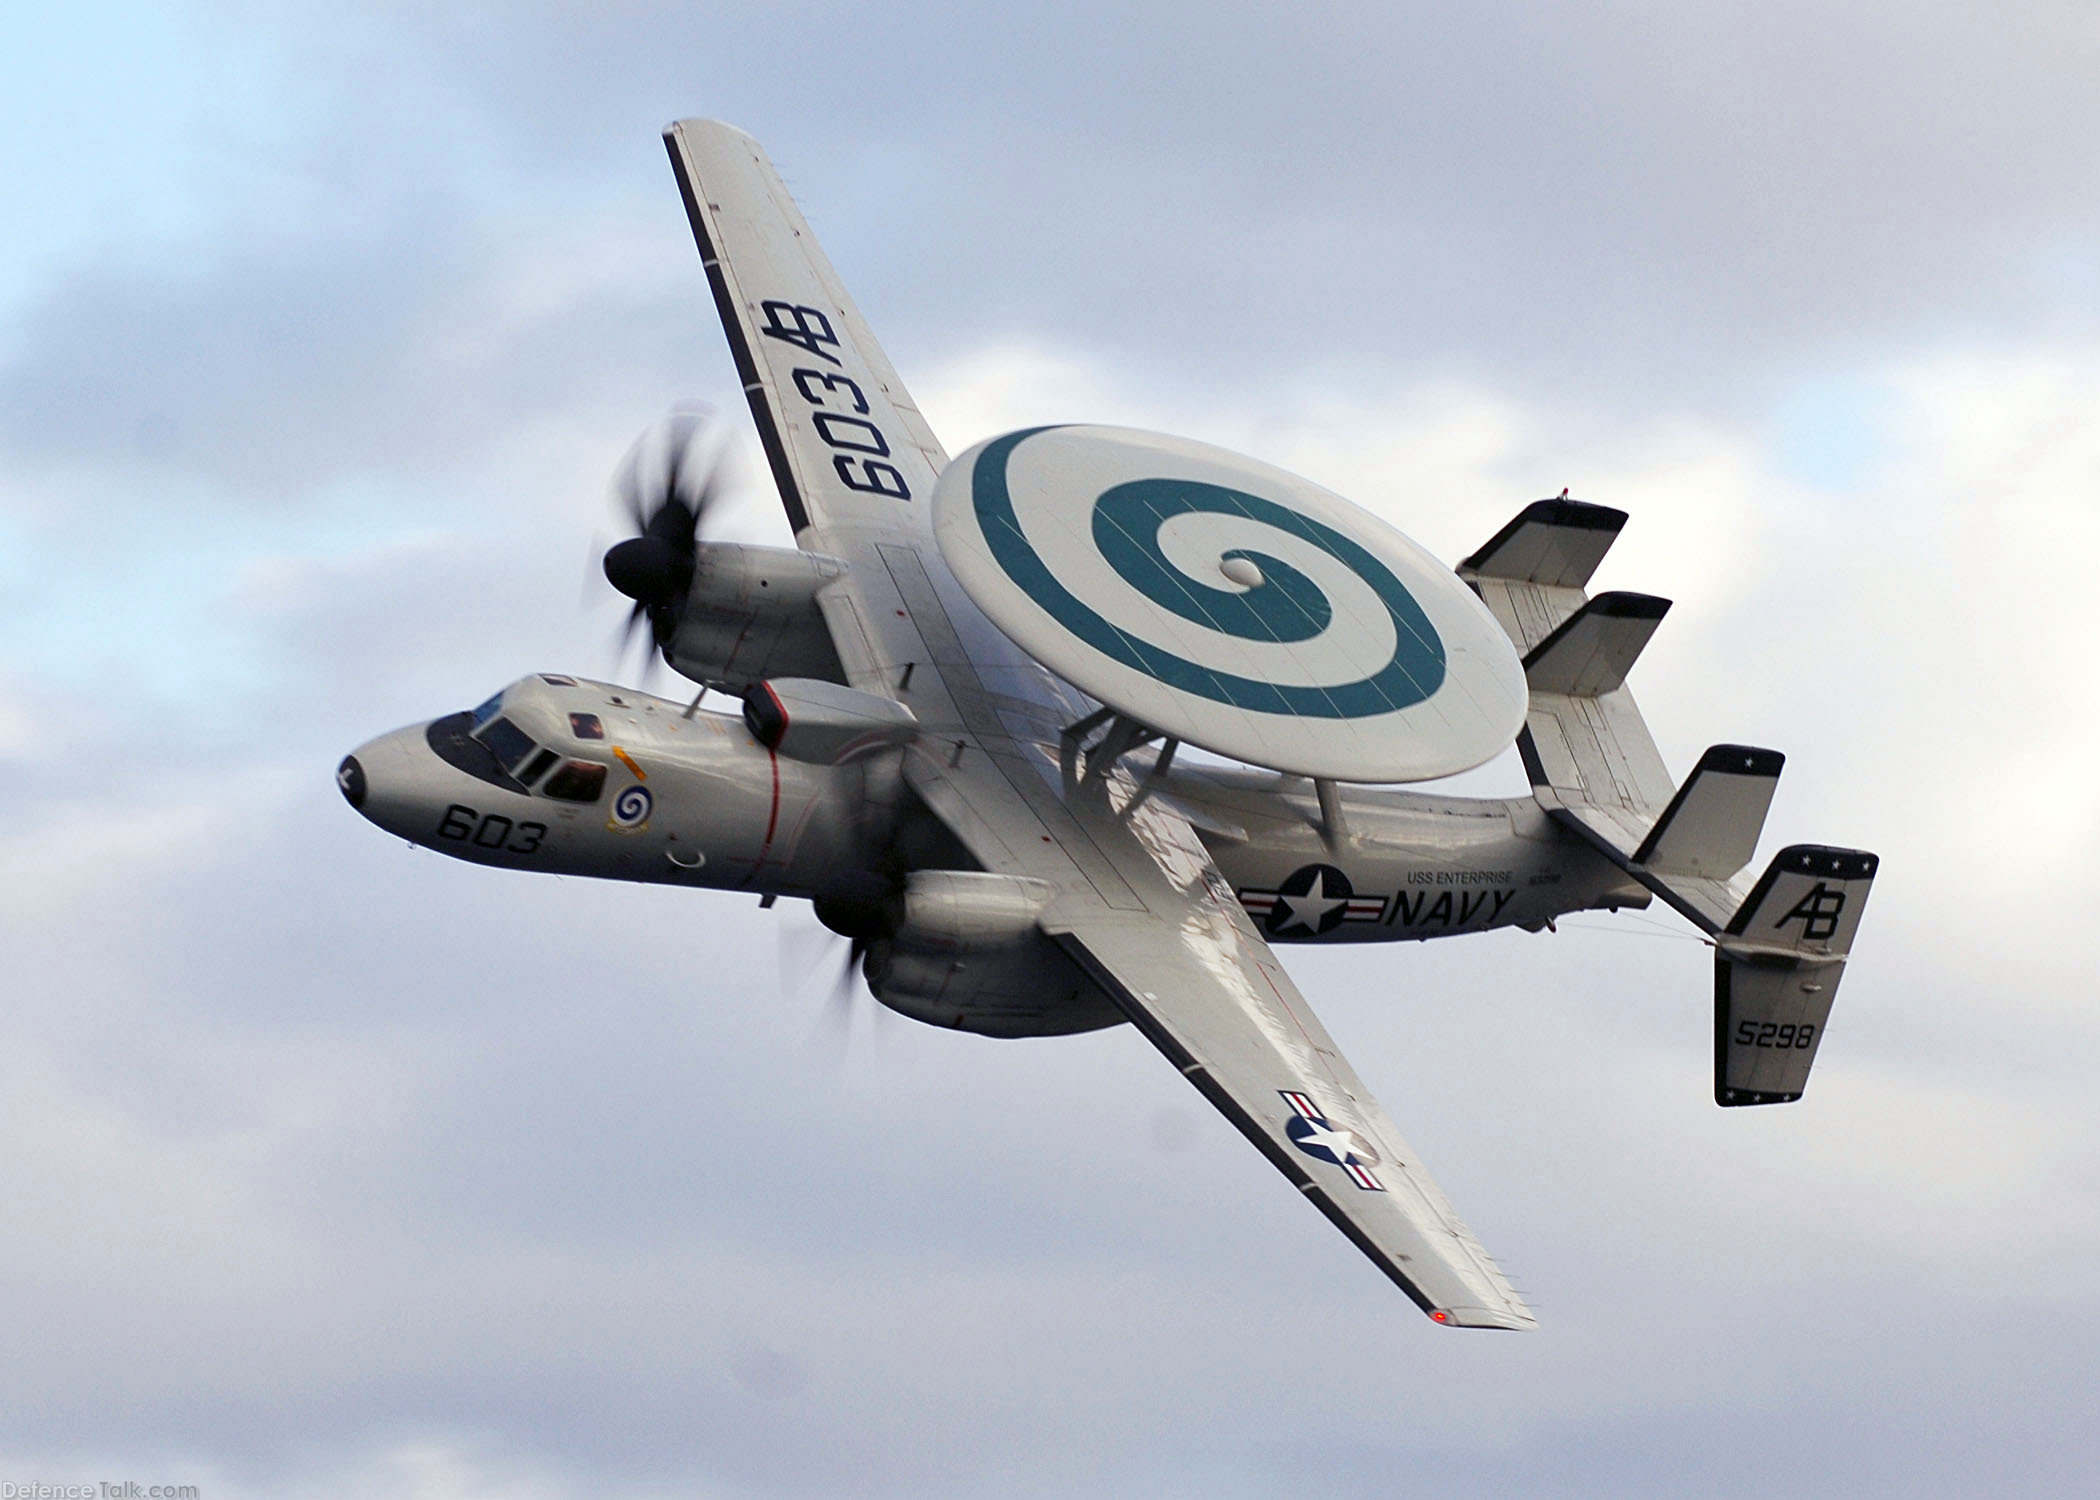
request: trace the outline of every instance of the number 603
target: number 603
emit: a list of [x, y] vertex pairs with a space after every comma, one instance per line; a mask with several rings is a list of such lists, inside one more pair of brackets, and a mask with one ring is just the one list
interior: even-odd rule
[[548, 830], [545, 824], [537, 822], [518, 822], [499, 814], [481, 815], [473, 808], [455, 803], [447, 808], [437, 830], [439, 838], [470, 843], [478, 847], [516, 853], [536, 853]]

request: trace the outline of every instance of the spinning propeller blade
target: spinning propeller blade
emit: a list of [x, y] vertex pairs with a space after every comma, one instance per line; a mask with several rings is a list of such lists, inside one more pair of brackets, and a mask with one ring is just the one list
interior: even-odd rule
[[682, 402], [638, 437], [621, 462], [613, 482], [615, 503], [635, 533], [606, 550], [601, 565], [608, 583], [634, 602], [618, 638], [618, 653], [624, 657], [639, 629], [648, 627], [645, 672], [674, 636], [695, 570], [698, 535], [710, 511], [719, 506], [725, 488], [721, 447], [711, 439], [717, 424], [709, 407]]
[[871, 1019], [879, 1014], [880, 1006], [863, 1006], [863, 997], [873, 998], [862, 981], [861, 967], [869, 945], [860, 939], [842, 939], [836, 934], [799, 922], [784, 919], [777, 927], [779, 985], [782, 1001], [798, 1004], [821, 984], [823, 999], [809, 1037], [811, 1045], [832, 1056], [833, 1061], [842, 1065], [850, 1048], [856, 1010], [866, 1009]]

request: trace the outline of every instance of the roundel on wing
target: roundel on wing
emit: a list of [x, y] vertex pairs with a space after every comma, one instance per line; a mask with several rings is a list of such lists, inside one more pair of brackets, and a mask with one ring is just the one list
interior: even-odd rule
[[1375, 1151], [1354, 1132], [1336, 1129], [1324, 1121], [1295, 1117], [1286, 1125], [1286, 1135], [1299, 1150], [1320, 1160], [1344, 1167], [1362, 1167], [1379, 1165], [1379, 1159]]
[[934, 493], [934, 525], [943, 556], [975, 603], [1017, 644], [1079, 688], [1160, 733], [1262, 766], [1347, 780], [1394, 781], [1446, 775], [1482, 762], [1507, 745], [1524, 717], [1524, 679], [1512, 645], [1476, 597], [1432, 555], [1340, 497], [1264, 463], [1183, 439], [1097, 426], [1026, 429], [983, 443], [948, 467]]

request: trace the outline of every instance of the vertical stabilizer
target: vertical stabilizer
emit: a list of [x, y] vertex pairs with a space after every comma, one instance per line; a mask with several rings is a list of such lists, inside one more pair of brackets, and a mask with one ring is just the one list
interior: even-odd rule
[[1726, 881], [1737, 875], [1752, 859], [1784, 764], [1782, 752], [1738, 745], [1717, 745], [1709, 748], [1634, 854], [1633, 861], [1665, 875], [1690, 875]]
[[1714, 1100], [1725, 1108], [1788, 1102], [1800, 1099], [1822, 1039], [1852, 940], [1878, 867], [1877, 856], [1863, 851], [1794, 845], [1779, 852], [1716, 942]]

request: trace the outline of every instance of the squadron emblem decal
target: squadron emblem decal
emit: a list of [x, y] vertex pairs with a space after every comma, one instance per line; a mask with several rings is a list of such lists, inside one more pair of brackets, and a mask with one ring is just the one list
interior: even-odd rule
[[1846, 892], [1841, 888], [1834, 888], [1819, 880], [1808, 894], [1774, 923], [1775, 930], [1783, 930], [1786, 923], [1798, 920], [1803, 923], [1803, 939], [1812, 942], [1826, 942], [1836, 933], [1846, 900]]
[[1341, 1166], [1361, 1190], [1384, 1191], [1383, 1185], [1369, 1168], [1378, 1162], [1377, 1154], [1355, 1133], [1334, 1128], [1306, 1094], [1293, 1091], [1278, 1091], [1295, 1114], [1286, 1127], [1287, 1136], [1300, 1151], [1319, 1160]]
[[608, 826], [609, 831], [623, 833], [637, 833], [646, 829], [653, 807], [653, 797], [645, 786], [632, 785], [625, 788], [613, 799]]
[[1347, 875], [1332, 865], [1314, 864], [1297, 869], [1275, 889], [1243, 888], [1238, 895], [1249, 916], [1261, 922], [1265, 935], [1280, 937], [1324, 935], [1346, 922], [1378, 923], [1384, 915], [1387, 900], [1379, 896], [1356, 896]]

